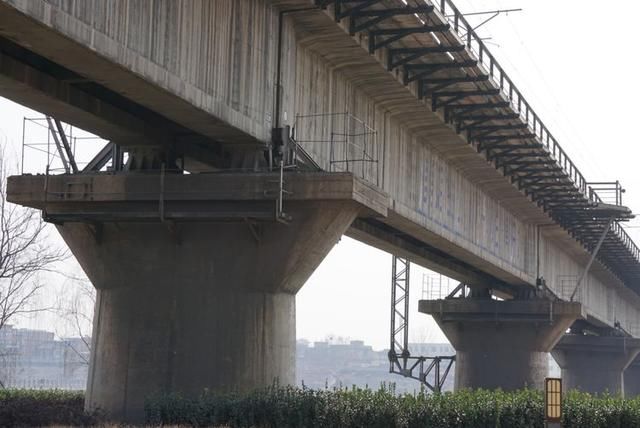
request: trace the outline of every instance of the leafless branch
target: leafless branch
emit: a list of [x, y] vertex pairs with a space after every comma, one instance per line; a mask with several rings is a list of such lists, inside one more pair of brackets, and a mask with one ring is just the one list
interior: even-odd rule
[[18, 168], [8, 168], [4, 147], [0, 147], [0, 330], [17, 316], [51, 310], [51, 308], [37, 306], [37, 298], [45, 286], [40, 280], [40, 275], [49, 272], [56, 272], [57, 264], [69, 256], [66, 252], [51, 245], [47, 237], [49, 228], [37, 211], [9, 203], [6, 198], [6, 180], [8, 175]]
[[[67, 327], [71, 329], [74, 335], [81, 339], [83, 348], [87, 350], [91, 348], [90, 338], [86, 331], [91, 327], [93, 318], [93, 311], [95, 303], [95, 290], [88, 280], [79, 279], [65, 283], [66, 292], [58, 305], [58, 315], [67, 322]], [[70, 342], [68, 342], [69, 347], [79, 356], [83, 363], [88, 365], [89, 361], [86, 353], [81, 352]]]

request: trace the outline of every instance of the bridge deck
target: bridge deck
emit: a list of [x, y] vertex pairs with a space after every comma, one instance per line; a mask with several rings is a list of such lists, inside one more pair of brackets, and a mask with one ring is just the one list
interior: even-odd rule
[[[596, 207], [603, 202], [555, 139], [465, 19], [450, 1], [444, 1], [427, 13], [409, 14], [400, 12], [405, 6], [401, 0], [380, 1], [364, 9], [346, 4], [337, 9], [333, 0], [315, 1], [337, 21], [339, 27], [373, 55], [368, 58], [354, 55], [354, 45], [327, 29], [321, 15], [310, 13], [296, 13], [294, 18], [303, 43], [322, 54], [328, 61], [338, 64], [375, 97], [384, 97], [387, 104], [408, 123], [424, 109], [399, 97], [390, 101], [389, 94], [398, 92], [396, 82], [384, 80], [371, 70], [373, 58], [406, 87], [419, 102], [425, 102], [447, 124], [531, 202], [539, 207], [589, 251], [593, 250], [608, 221], [608, 217], [599, 215]], [[598, 258], [630, 287], [636, 289], [640, 281], [640, 250], [616, 220], [607, 234]], [[509, 197], [504, 186], [481, 165], [476, 172], [473, 166], [477, 161], [443, 135], [426, 130], [430, 143], [452, 163], [462, 165], [470, 177], [498, 190], [503, 201]], [[358, 16], [363, 11], [390, 11], [386, 19], [355, 33], [354, 26], [361, 25], [376, 14]], [[414, 29], [426, 26], [434, 27], [435, 31], [416, 32], [402, 37], [382, 48], [374, 47], [402, 34], [403, 29]], [[272, 2], [282, 7], [302, 7], [310, 3], [305, 0]], [[415, 119], [427, 129], [431, 126], [423, 117]], [[619, 216], [620, 221], [626, 219], [632, 214], [628, 210]], [[412, 1], [409, 6], [422, 6], [422, 2]], [[449, 52], [432, 52], [439, 49]]]
[[[458, 34], [453, 26], [430, 33], [410, 34], [370, 53], [370, 30], [380, 43], [400, 29], [423, 25], [414, 15], [397, 15], [350, 35], [348, 17], [336, 24], [333, 6], [317, 9], [311, 0], [127, 1], [109, 3], [109, 7], [87, 7], [88, 2], [69, 0], [0, 0], [0, 92], [6, 96], [119, 143], [171, 140], [198, 159], [210, 146], [211, 152], [263, 148], [268, 144], [276, 116], [281, 124], [293, 125], [296, 115], [350, 111], [378, 131], [380, 147], [380, 187], [392, 198], [387, 217], [357, 220], [349, 234], [391, 252], [403, 250], [423, 264], [469, 282], [498, 281], [517, 289], [535, 285], [537, 277], [544, 277], [556, 292], [562, 292], [561, 278], [579, 276], [588, 260], [588, 250], [601, 226], [586, 208], [594, 202], [583, 178], [490, 55], [472, 35], [469, 49], [463, 17], [458, 17]], [[639, 266], [637, 249], [620, 228], [609, 234], [600, 263], [594, 264], [581, 299], [590, 315], [604, 324], [640, 325], [640, 300], [634, 290]], [[284, 14], [281, 81], [276, 80], [279, 12], [284, 8], [315, 9]], [[303, 147], [328, 171], [328, 147], [310, 142]], [[405, 6], [400, 0], [384, 0], [369, 8], [374, 13]], [[446, 21], [439, 2], [434, 11], [428, 12], [429, 25], [442, 26]], [[448, 53], [429, 51], [401, 64], [409, 53], [428, 48], [453, 49]], [[438, 63], [438, 70], [406, 84], [406, 80]], [[273, 104], [276, 87], [282, 94], [281, 110], [276, 113]], [[482, 76], [482, 81], [461, 83], [449, 80]], [[198, 152], [190, 144], [192, 139], [198, 139]], [[445, 61], [465, 64], [451, 68]], [[345, 12], [357, 2], [345, 2]], [[586, 214], [576, 224], [576, 213]]]

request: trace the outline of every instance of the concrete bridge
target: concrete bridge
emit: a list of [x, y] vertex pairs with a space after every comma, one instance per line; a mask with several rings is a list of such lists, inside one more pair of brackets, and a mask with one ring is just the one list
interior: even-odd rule
[[623, 382], [623, 372], [640, 351], [640, 252], [618, 223], [632, 216], [619, 200], [609, 201], [580, 172], [451, 1], [432, 3], [392, 0], [191, 0], [0, 0], [0, 95], [110, 140], [86, 170], [57, 175], [16, 176], [9, 179], [9, 200], [42, 210], [46, 219], [54, 223], [98, 291], [87, 405], [104, 409], [116, 418], [139, 419], [145, 395], [161, 391], [244, 390], [273, 382], [294, 382], [295, 294], [343, 233], [461, 281], [473, 290], [468, 297], [420, 302], [420, 311], [433, 315], [457, 350], [456, 387], [539, 387], [547, 371], [547, 352], [552, 352], [562, 368], [567, 388], [634, 393], [640, 389], [640, 374], [630, 369]]

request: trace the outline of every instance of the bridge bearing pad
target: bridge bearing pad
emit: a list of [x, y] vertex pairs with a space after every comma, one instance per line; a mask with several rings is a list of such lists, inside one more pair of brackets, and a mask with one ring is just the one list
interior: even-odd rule
[[463, 298], [465, 299], [425, 300], [419, 301], [419, 312], [432, 315], [456, 351], [455, 390], [471, 388], [514, 390], [526, 387], [542, 389], [544, 380], [548, 373], [548, 354], [557, 342], [576, 319], [582, 316], [581, 303], [543, 300], [519, 300], [503, 301], [484, 299]]
[[[605, 336], [565, 334], [552, 350], [552, 355], [562, 370], [563, 386], [566, 390], [577, 389], [586, 392], [598, 394], [608, 392], [612, 394], [624, 394], [626, 377], [623, 378], [623, 374], [640, 352], [640, 339], [620, 336]], [[635, 381], [640, 383], [640, 378]]]

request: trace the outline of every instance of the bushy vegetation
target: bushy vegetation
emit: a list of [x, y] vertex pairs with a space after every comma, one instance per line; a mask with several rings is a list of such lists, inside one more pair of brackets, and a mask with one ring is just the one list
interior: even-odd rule
[[[334, 427], [479, 428], [544, 428], [542, 392], [530, 390], [514, 392], [490, 391], [465, 391], [441, 394], [415, 394], [395, 395], [393, 391], [383, 387], [376, 391], [364, 389], [311, 390], [302, 388], [274, 386], [246, 394], [225, 394], [205, 393], [194, 400], [171, 394], [148, 399], [146, 407], [147, 423], [154, 425], [220, 426], [231, 427]], [[83, 394], [79, 392], [16, 390], [0, 390], [0, 426], [87, 426], [99, 424], [101, 419], [98, 414], [87, 414], [83, 409]], [[563, 428], [640, 428], [640, 398], [628, 400], [606, 395], [598, 397], [583, 393], [570, 392], [565, 396], [563, 408]]]
[[[166, 395], [149, 399], [146, 407], [147, 421], [152, 424], [183, 424], [195, 426], [268, 427], [355, 427], [496, 428], [544, 428], [542, 392], [527, 390], [515, 392], [489, 391], [465, 391], [432, 395], [423, 393], [396, 396], [390, 389], [382, 388], [377, 391], [359, 389], [315, 390], [275, 386], [243, 395], [206, 393], [196, 399], [189, 399], [176, 395]], [[640, 427], [640, 399], [628, 400], [610, 396], [595, 397], [588, 394], [572, 392], [565, 396], [563, 426], [567, 428], [623, 428]]]
[[66, 425], [84, 426], [96, 424], [98, 420], [97, 414], [89, 414], [84, 411], [84, 394], [80, 392], [75, 392], [55, 390], [32, 390], [0, 389], [0, 426], [4, 427], [19, 426], [33, 426]]

